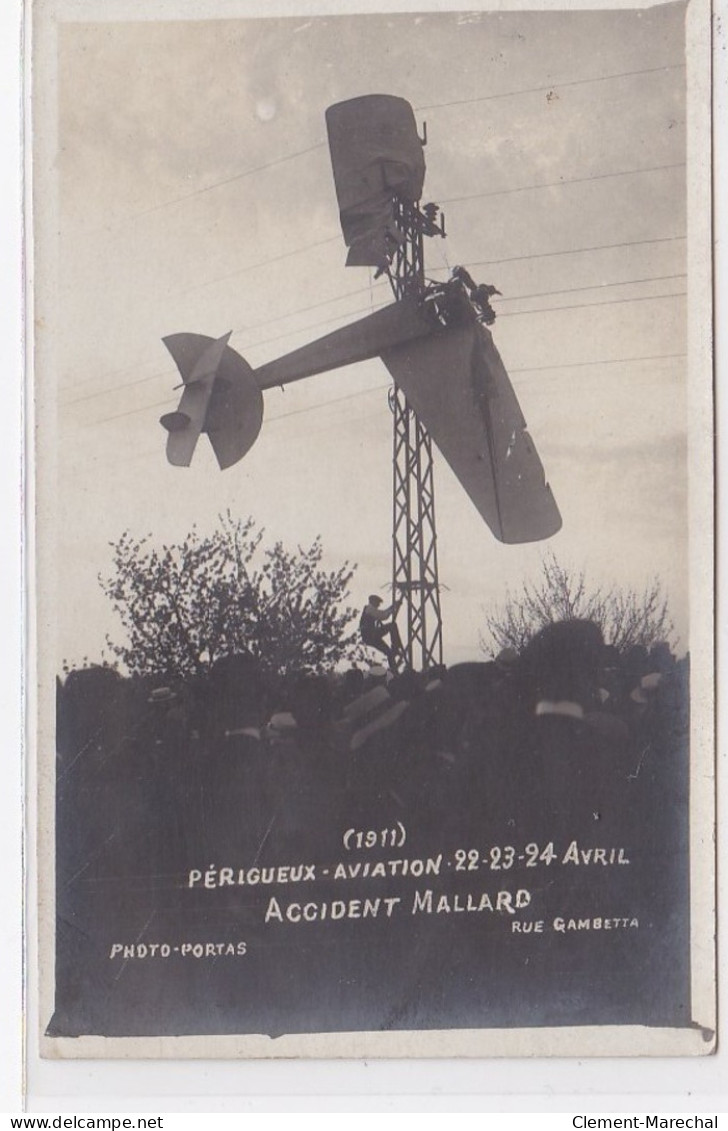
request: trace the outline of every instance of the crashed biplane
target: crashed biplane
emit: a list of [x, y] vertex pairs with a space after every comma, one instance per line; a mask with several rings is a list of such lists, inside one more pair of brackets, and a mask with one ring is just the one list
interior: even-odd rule
[[[263, 419], [264, 390], [379, 356], [496, 538], [508, 544], [545, 539], [560, 530], [561, 518], [508, 376], [488, 327], [495, 318], [487, 300], [495, 288], [474, 285], [466, 270], [458, 267], [446, 283], [426, 285], [377, 311], [254, 370], [228, 344], [230, 333], [218, 339], [183, 332], [163, 339], [178, 367], [185, 387], [178, 410], [160, 418], [168, 432], [167, 457], [173, 465], [189, 466], [200, 434], [207, 433], [221, 469], [241, 460], [257, 438]], [[348, 265], [371, 266], [385, 272], [403, 237], [396, 223], [396, 199], [416, 205], [422, 193], [425, 163], [412, 108], [404, 99], [375, 94], [330, 106], [326, 115], [333, 170]]]

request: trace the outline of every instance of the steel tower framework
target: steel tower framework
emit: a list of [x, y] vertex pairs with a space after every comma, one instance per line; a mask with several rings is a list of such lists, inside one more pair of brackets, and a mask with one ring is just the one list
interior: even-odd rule
[[[407, 617], [406, 633], [401, 634], [408, 667], [425, 669], [442, 663], [442, 627], [438, 571], [432, 448], [431, 438], [411, 408], [402, 390], [395, 385], [390, 394], [390, 405], [393, 415], [393, 562], [392, 573], [393, 617], [395, 621], [403, 606]], [[423, 293], [425, 286], [423, 244], [423, 233], [444, 235], [444, 230], [435, 223], [433, 217], [422, 212], [419, 207], [397, 200], [395, 204], [395, 222], [404, 238], [397, 248], [388, 274], [396, 299]]]

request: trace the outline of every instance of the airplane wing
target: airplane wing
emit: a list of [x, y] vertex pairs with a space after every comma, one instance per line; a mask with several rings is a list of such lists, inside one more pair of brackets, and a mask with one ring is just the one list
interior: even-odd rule
[[449, 329], [424, 341], [409, 342], [381, 352], [383, 361], [496, 538], [505, 543], [537, 541], [554, 535], [561, 527], [561, 517], [513, 389], [490, 332], [479, 323]]
[[326, 118], [330, 152], [344, 240], [349, 250], [347, 266], [381, 266], [387, 262], [391, 241], [402, 239], [394, 223], [393, 201], [394, 195], [413, 203], [421, 197], [425, 171], [424, 155], [411, 105], [404, 99], [387, 95], [368, 95], [338, 103], [326, 109]]

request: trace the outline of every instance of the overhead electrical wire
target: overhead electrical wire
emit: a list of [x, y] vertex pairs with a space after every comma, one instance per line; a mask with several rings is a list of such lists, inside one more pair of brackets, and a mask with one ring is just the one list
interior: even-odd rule
[[661, 275], [638, 279], [601, 283], [544, 292], [535, 292], [530, 294], [513, 296], [503, 295], [496, 299], [499, 306], [503, 301], [512, 302], [553, 295], [558, 295], [614, 287], [634, 285], [652, 282], [682, 279], [687, 277], [685, 273], [679, 274]]
[[136, 415], [142, 412], [149, 412], [156, 408], [161, 408], [169, 405], [169, 398], [165, 398], [164, 400], [159, 402], [126, 411], [122, 413], [100, 419], [100, 420], [89, 422], [87, 423], [97, 425], [112, 422], [132, 415]]
[[[421, 112], [461, 105], [470, 105], [499, 99], [517, 97], [526, 94], [548, 92], [555, 90], [617, 80], [624, 78], [664, 72], [686, 67], [684, 62], [667, 64], [657, 67], [572, 80], [554, 81], [549, 85], [510, 91], [496, 92], [483, 96], [415, 107], [416, 112]], [[161, 210], [192, 199], [221, 187], [238, 182], [247, 178], [308, 154], [326, 146], [327, 142], [323, 140], [303, 149], [282, 156], [197, 189], [131, 214], [118, 222], [123, 223], [135, 218], [148, 215]]]
[[[173, 294], [186, 293], [224, 280], [249, 271], [258, 270], [268, 265], [330, 243], [342, 238], [337, 235], [314, 243], [297, 248], [277, 256], [268, 258], [255, 264], [246, 265], [227, 275], [180, 291], [174, 291]], [[77, 387], [100, 378], [128, 372], [137, 366], [128, 366], [117, 370], [109, 371], [87, 378], [75, 383], [72, 387]], [[138, 366], [158, 364], [156, 360], [139, 362]]]
[[376, 283], [351, 291], [345, 292], [341, 295], [330, 298], [290, 312], [285, 314], [277, 315], [259, 322], [250, 324], [245, 327], [245, 331], [259, 328], [297, 315], [306, 312], [337, 302], [345, 298], [357, 296], [366, 293], [373, 293], [374, 290], [381, 289], [388, 284], [384, 283]]
[[315, 405], [307, 406], [274, 416], [266, 419], [267, 424], [294, 416], [313, 411], [361, 397], [371, 393], [384, 391], [391, 387], [391, 381], [365, 390], [360, 390], [337, 398], [333, 398], [319, 403]]
[[658, 301], [670, 298], [684, 297], [687, 293], [686, 291], [665, 294], [622, 299], [606, 300], [592, 303], [574, 304], [555, 307], [539, 308], [523, 311], [506, 311], [499, 313], [498, 317], [501, 318], [540, 313], [549, 313], [568, 310], [584, 309], [603, 306], [650, 301]]
[[417, 112], [422, 112], [456, 106], [471, 105], [507, 97], [513, 97], [533, 93], [546, 93], [569, 87], [591, 84], [647, 74], [660, 73], [677, 69], [684, 69], [686, 64], [682, 63], [667, 64], [653, 68], [645, 68], [637, 70], [574, 80], [561, 81], [555, 80], [550, 85], [523, 89], [515, 91], [498, 92], [488, 95], [465, 99], [453, 100], [441, 103], [418, 106], [414, 108]]
[[[452, 203], [490, 196], [534, 190], [550, 187], [557, 187], [564, 184], [583, 183], [587, 181], [654, 172], [672, 168], [684, 167], [685, 163], [681, 162], [670, 165], [653, 167], [644, 169], [622, 171], [606, 174], [596, 174], [585, 178], [563, 179], [554, 183], [519, 187], [511, 189], [494, 191], [445, 200], [441, 203]], [[685, 239], [682, 235], [642, 241], [626, 241], [619, 243], [599, 245], [581, 249], [566, 249], [556, 252], [538, 253], [514, 257], [510, 257], [498, 260], [475, 261], [470, 263], [471, 266], [479, 266], [530, 259], [553, 257], [562, 255], [575, 254], [588, 251], [656, 243], [661, 242], [670, 242]], [[312, 243], [264, 260], [254, 264], [246, 265], [229, 274], [186, 289], [179, 293], [184, 293], [211, 285], [250, 271], [258, 270], [268, 265], [302, 253], [338, 240], [341, 237], [337, 234], [323, 240]], [[106, 390], [101, 392], [88, 394], [68, 403], [75, 403], [103, 394]], [[136, 380], [117, 387], [123, 387], [154, 379], [158, 375], [151, 375], [150, 377]], [[252, 344], [247, 348], [254, 348], [258, 345], [268, 344], [279, 339], [275, 338]], [[335, 318], [316, 323], [311, 328], [339, 319]], [[271, 319], [255, 325], [260, 325], [274, 322], [277, 319]], [[342, 318], [365, 312], [363, 310], [354, 312], [350, 315], [343, 315]], [[367, 288], [362, 288], [358, 291], [349, 294], [364, 293]], [[433, 271], [441, 271], [445, 269], [441, 268], [433, 268]], [[129, 370], [117, 370], [112, 373], [124, 372]], [[279, 337], [291, 336], [291, 334], [284, 334]], [[79, 385], [87, 383], [84, 381], [76, 383]], [[91, 379], [98, 380], [98, 375]], [[302, 312], [310, 308], [302, 308]], [[337, 301], [336, 298], [328, 301]], [[325, 303], [312, 305], [325, 305]], [[150, 362], [142, 364], [153, 364]], [[244, 331], [234, 331], [238, 333]]]
[[[306, 307], [300, 308], [287, 314], [275, 316], [247, 326], [242, 330], [235, 332], [240, 333], [267, 325], [341, 300], [350, 297], [369, 292], [369, 287], [364, 287], [350, 292], [324, 300]], [[109, 393], [138, 384], [153, 380], [166, 375], [166, 373], [156, 373], [148, 376], [119, 384], [110, 389], [103, 389], [63, 402], [67, 405], [76, 404]], [[117, 372], [128, 372], [127, 368]]]
[[[520, 367], [509, 369], [509, 373], [526, 373], [587, 367], [599, 365], [607, 365], [658, 360], [668, 360], [684, 358], [687, 354], [681, 353], [650, 355], [610, 359], [601, 359], [546, 366]], [[314, 411], [377, 392], [388, 390], [392, 385], [392, 381], [340, 397], [331, 399], [274, 416], [266, 419], [267, 425], [279, 420]]]
[[524, 373], [587, 367], [598, 365], [607, 365], [647, 361], [681, 359], [686, 357], [687, 353], [670, 353], [657, 355], [645, 355], [608, 359], [600, 359], [567, 363], [561, 363], [557, 365], [537, 366], [514, 368], [509, 369], [509, 373]]
[[[526, 373], [587, 367], [648, 361], [681, 359], [686, 357], [686, 353], [670, 353], [657, 355], [643, 355], [609, 359], [598, 359], [541, 366], [519, 367], [509, 367], [508, 373]], [[350, 400], [377, 391], [381, 391], [390, 387], [391, 381], [386, 384], [351, 393], [338, 398], [334, 398], [269, 418], [268, 423], [277, 420], [326, 407], [328, 405]], [[152, 410], [169, 406], [169, 397], [162, 401], [132, 409], [122, 413], [88, 422], [87, 426], [104, 424]], [[675, 296], [649, 296], [654, 298], [671, 297]], [[610, 305], [598, 303], [589, 305]], [[532, 313], [530, 312], [513, 312], [517, 313]]]
[[[686, 166], [684, 161], [665, 165], [633, 170], [625, 170], [576, 178], [563, 178], [556, 182], [544, 183], [485, 192], [441, 199], [440, 204], [455, 204], [483, 198], [488, 198], [573, 184], [586, 183], [591, 181], [663, 171]], [[264, 268], [269, 265], [340, 240], [342, 236], [338, 233], [329, 237], [254, 263], [245, 265], [231, 272], [179, 290], [171, 293], [190, 293], [228, 280], [244, 273]], [[623, 246], [614, 244], [602, 246]], [[499, 260], [505, 262], [511, 260]]]
[[[514, 302], [533, 298], [602, 289], [608, 287], [626, 286], [685, 278], [684, 273], [602, 283], [515, 296], [505, 295], [496, 300], [499, 306], [503, 302]], [[370, 312], [388, 303], [378, 303], [316, 322], [300, 329], [293, 330], [259, 342], [246, 344], [244, 349], [252, 349], [259, 345], [270, 344], [278, 340], [347, 318]], [[166, 371], [161, 372], [103, 389], [63, 402], [63, 406], [67, 407], [142, 384], [168, 375]], [[234, 332], [239, 334], [263, 325], [287, 319], [338, 299], [331, 299], [272, 318]], [[624, 299], [619, 302], [642, 301], [646, 299], [667, 297], [660, 295], [642, 296], [638, 299]], [[367, 292], [370, 288], [362, 288], [339, 297], [350, 297]], [[499, 311], [499, 318], [518, 313], [528, 313], [515, 311]], [[546, 309], [558, 310], [571, 308], [555, 307]], [[576, 304], [588, 306], [594, 304]]]
[[164, 377], [168, 376], [168, 371], [157, 373], [130, 381], [117, 384], [109, 388], [105, 388], [65, 401], [61, 402], [63, 408], [81, 403], [106, 395], [112, 394], [121, 389], [131, 388], [136, 385], [141, 384]]
[[[185, 293], [207, 287], [234, 277], [247, 271], [257, 270], [268, 265], [341, 239], [341, 235], [337, 234], [325, 239], [261, 261], [254, 264], [246, 265], [227, 274], [172, 293]], [[681, 162], [675, 165], [661, 166], [655, 168], [598, 175], [594, 177], [565, 180], [554, 183], [559, 185], [564, 184], [583, 183], [583, 180], [602, 179], [606, 177], [616, 177], [676, 167], [684, 167], [685, 163]], [[684, 235], [653, 240], [628, 241], [621, 243], [608, 244], [573, 250], [578, 251], [597, 250], [685, 239]], [[554, 255], [572, 254], [570, 250], [557, 252], [537, 253], [531, 257], [526, 255], [497, 260], [480, 261], [470, 264], [474, 266], [490, 263], [515, 261], [519, 259], [538, 258]], [[554, 186], [542, 184], [499, 191], [493, 195], [502, 195], [513, 192], [529, 191]], [[464, 200], [475, 199], [479, 196], [488, 194], [477, 194], [473, 196], [454, 198], [440, 203], [452, 203]], [[439, 267], [431, 269], [439, 271], [447, 269]]]
[[[586, 252], [662, 243], [684, 241], [687, 237], [682, 235], [640, 240], [636, 240], [583, 247], [536, 253], [477, 261], [467, 261], [469, 267], [484, 266], [515, 262], [585, 253]], [[430, 268], [428, 273], [450, 269], [444, 267]]]
[[107, 370], [100, 373], [96, 373], [92, 376], [88, 377], [72, 383], [67, 386], [68, 389], [75, 389], [94, 381], [108, 377], [113, 377], [137, 370], [137, 369], [159, 364], [159, 358], [138, 362], [111, 371]]
[[[543, 366], [519, 367], [509, 369], [509, 373], [526, 373], [569, 369], [647, 361], [681, 359], [687, 357], [686, 353], [671, 353], [673, 354], [647, 355], [610, 359], [600, 359]], [[265, 418], [266, 428], [276, 421], [325, 408], [330, 405], [357, 398], [376, 392], [381, 392], [391, 388], [391, 381], [387, 383], [346, 395], [345, 397], [331, 399], [275, 416]], [[134, 460], [149, 458], [159, 458], [159, 448], [155, 448], [127, 457]]]
[[[260, 341], [245, 344], [242, 348], [250, 350], [263, 345], [272, 344], [287, 337], [293, 336], [347, 317], [354, 317], [359, 314], [366, 314], [371, 308], [365, 307], [331, 319], [325, 319], [302, 328], [294, 330]], [[667, 297], [677, 297], [687, 292], [678, 292], [674, 294], [647, 296], [616, 300], [606, 300], [595, 303], [578, 304], [574, 307], [548, 307], [530, 311], [504, 311], [499, 313], [498, 317], [505, 317], [518, 314], [548, 312], [552, 310], [572, 309], [581, 306], [588, 307], [602, 305], [609, 305], [615, 302], [634, 302]], [[596, 287], [586, 287], [574, 288], [575, 291], [592, 290]], [[544, 296], [551, 293], [558, 294], [568, 292], [562, 291], [542, 292]], [[379, 303], [374, 306], [375, 310], [387, 305], [386, 303]], [[520, 296], [509, 296], [509, 301], [516, 301]], [[629, 285], [628, 281], [621, 283], [604, 285]], [[245, 331], [233, 331], [236, 335]], [[524, 298], [536, 296], [521, 296]], [[673, 276], [677, 278], [686, 276]]]
[[[641, 240], [636, 240], [544, 252], [540, 252], [509, 257], [484, 260], [467, 261], [469, 267], [488, 266], [506, 263], [579, 254], [594, 251], [614, 249], [663, 243], [684, 241], [686, 237], [681, 235]], [[242, 267], [229, 275], [197, 285], [204, 287], [245, 272], [259, 269], [269, 264], [339, 239], [338, 235], [260, 262]], [[126, 373], [141, 367], [158, 364], [157, 359], [149, 360], [133, 365], [95, 375], [75, 383], [68, 388], [76, 388], [93, 381]], [[266, 321], [271, 322], [284, 319], [312, 308], [299, 309]], [[159, 373], [133, 382], [126, 382], [114, 388], [124, 387], [156, 378]], [[451, 270], [448, 266], [428, 268], [428, 274]], [[115, 390], [102, 390], [88, 396], [93, 397]], [[355, 292], [347, 292], [347, 296], [363, 292], [369, 288], [362, 288]], [[82, 397], [64, 403], [71, 404], [89, 398]], [[256, 323], [252, 329], [265, 323]], [[187, 290], [199, 289], [196, 286]], [[328, 301], [339, 301], [335, 298]]]
[[[287, 314], [281, 315], [252, 324], [236, 332], [240, 333], [259, 328], [329, 304], [350, 297], [369, 292], [369, 287], [363, 287], [336, 297], [330, 298], [303, 308], [298, 309]], [[121, 389], [148, 382], [167, 375], [167, 373], [157, 373], [128, 382], [123, 382], [112, 387], [103, 389], [63, 402], [64, 406], [69, 406], [115, 392]], [[332, 321], [340, 317], [349, 317], [348, 313], [340, 316], [333, 316]]]
[[[300, 333], [305, 333], [312, 329], [361, 314], [369, 313], [373, 309], [378, 309], [389, 304], [385, 302], [381, 302], [349, 312], [314, 322], [304, 327], [280, 334], [271, 338], [245, 344], [242, 348], [247, 350], [256, 348], [262, 345], [266, 345]], [[235, 336], [246, 332], [245, 329], [232, 331]]]
[[592, 174], [586, 177], [570, 178], [562, 178], [558, 181], [498, 190], [490, 190], [483, 192], [441, 199], [439, 203], [443, 205], [470, 201], [480, 199], [551, 188], [594, 181], [646, 174], [680, 168], [684, 168], [686, 163], [682, 161], [663, 165], [599, 174]]
[[[629, 241], [549, 252], [500, 259], [476, 261], [468, 261], [468, 266], [478, 266], [539, 258], [553, 257], [604, 249], [619, 248], [664, 242], [671, 242], [685, 239], [685, 236], [671, 236], [645, 240]], [[238, 269], [230, 274], [187, 289], [198, 289], [234, 276], [249, 270], [254, 270], [279, 260], [340, 239], [340, 234], [264, 261]], [[335, 302], [341, 298], [365, 292], [369, 287], [348, 292], [344, 295], [308, 307], [300, 308], [287, 314], [276, 316], [263, 322], [256, 323], [247, 328], [253, 328], [287, 318], [325, 304], [328, 301]], [[445, 266], [431, 269], [431, 272], [449, 270]]]
[[[602, 250], [617, 249], [663, 243], [684, 241], [686, 237], [681, 235], [641, 240], [636, 240], [543, 252], [486, 260], [467, 260], [468, 267], [488, 266], [536, 259], [567, 256]], [[111, 371], [106, 371], [75, 383], [68, 388], [80, 387], [90, 382], [123, 374], [141, 367], [159, 364], [158, 359], [152, 359]], [[247, 270], [253, 270], [274, 261], [272, 258], [257, 264], [242, 268], [232, 274], [242, 273]], [[282, 320], [303, 312], [309, 308], [300, 308], [267, 321]], [[450, 270], [448, 265], [428, 268], [428, 275]], [[300, 248], [277, 258], [283, 258], [297, 254], [308, 249]], [[114, 388], [140, 383], [139, 381], [124, 383]], [[153, 380], [160, 374], [155, 374], [141, 380]], [[359, 292], [346, 292], [350, 295], [364, 292], [367, 288], [362, 288]], [[95, 396], [113, 390], [103, 390], [91, 395]], [[337, 236], [323, 242], [331, 242], [341, 237]], [[76, 403], [75, 400], [64, 403]], [[262, 324], [257, 323], [253, 329]], [[335, 298], [329, 301], [339, 301]], [[77, 400], [87, 399], [84, 397]]]
[[294, 152], [241, 172], [225, 179], [200, 188], [190, 193], [174, 198], [133, 214], [133, 216], [143, 216], [173, 205], [190, 199], [213, 190], [236, 182], [258, 173], [280, 165], [286, 162], [305, 155], [325, 146], [326, 142], [322, 141], [299, 151]]
[[270, 257], [256, 263], [245, 265], [225, 275], [171, 293], [186, 293], [206, 287], [229, 279], [244, 273], [261, 269], [269, 265], [328, 244], [341, 239], [341, 234], [332, 236], [278, 255]]

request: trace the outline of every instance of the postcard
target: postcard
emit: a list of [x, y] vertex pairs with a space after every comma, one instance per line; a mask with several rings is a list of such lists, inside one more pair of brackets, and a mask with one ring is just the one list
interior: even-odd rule
[[35, 541], [29, 681], [33, 721], [29, 754], [38, 784], [38, 962], [40, 1049], [46, 1057], [681, 1056], [714, 1052], [713, 436], [710, 192], [710, 6], [700, 0], [647, 6], [341, 10], [249, 5], [35, 0], [32, 18], [30, 467]]

